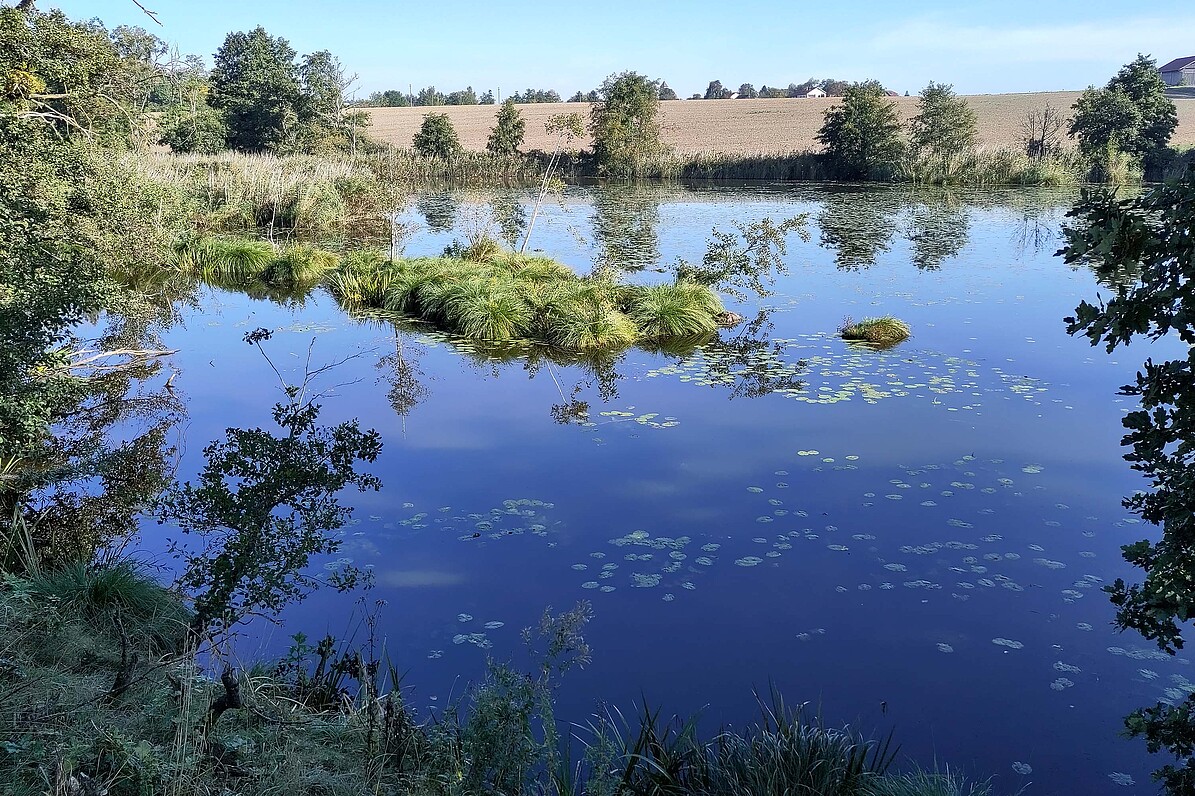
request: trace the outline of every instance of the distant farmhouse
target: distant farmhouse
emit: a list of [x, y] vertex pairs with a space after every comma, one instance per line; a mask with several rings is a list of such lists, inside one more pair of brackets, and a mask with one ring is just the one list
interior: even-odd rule
[[1169, 86], [1195, 86], [1195, 56], [1189, 56], [1173, 60], [1159, 68], [1164, 83]]
[[[827, 96], [826, 92], [819, 88], [816, 87], [806, 93], [805, 96], [807, 98], [823, 98]], [[1195, 61], [1195, 57], [1191, 60]]]

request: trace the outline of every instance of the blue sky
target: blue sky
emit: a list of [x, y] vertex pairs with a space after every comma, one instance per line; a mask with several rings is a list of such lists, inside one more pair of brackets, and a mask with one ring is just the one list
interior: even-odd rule
[[477, 91], [500, 89], [503, 96], [528, 87], [556, 89], [563, 97], [595, 87], [609, 74], [629, 69], [665, 80], [683, 96], [703, 91], [712, 78], [736, 89], [742, 82], [782, 86], [814, 76], [854, 80], [876, 78], [892, 89], [915, 93], [930, 80], [953, 83], [959, 93], [989, 93], [1077, 89], [1106, 82], [1119, 66], [1144, 51], [1162, 62], [1195, 53], [1195, 9], [1189, 3], [1027, 0], [996, 2], [900, 2], [740, 0], [734, 3], [616, 0], [580, 3], [439, 0], [435, 2], [275, 0], [141, 0], [161, 18], [162, 28], [152, 24], [131, 0], [41, 0], [40, 8], [59, 7], [74, 19], [101, 18], [107, 25], [134, 24], [149, 28], [184, 51], [210, 57], [228, 32], [263, 25], [271, 34], [285, 37], [300, 54], [328, 48], [358, 77], [358, 97], [380, 89], [434, 86], [446, 92], [471, 84]]

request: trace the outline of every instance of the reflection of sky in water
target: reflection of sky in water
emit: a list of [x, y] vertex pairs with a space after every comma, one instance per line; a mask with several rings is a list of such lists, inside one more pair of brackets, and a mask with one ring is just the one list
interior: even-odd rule
[[[183, 475], [197, 468], [202, 447], [230, 424], [262, 425], [276, 393], [267, 367], [239, 337], [247, 327], [285, 328], [269, 345], [281, 367], [298, 369], [314, 336], [316, 360], [366, 350], [330, 376], [325, 421], [355, 416], [384, 435], [381, 494], [345, 495], [358, 508], [340, 556], [375, 569], [388, 649], [414, 686], [413, 704], [436, 710], [480, 673], [486, 655], [524, 660], [517, 633], [551, 604], [560, 610], [583, 598], [594, 602], [593, 665], [565, 681], [558, 716], [582, 722], [600, 697], [626, 708], [643, 694], [669, 711], [706, 710], [710, 728], [751, 718], [752, 690], [773, 682], [792, 700], [817, 700], [829, 722], [895, 729], [905, 755], [987, 776], [1004, 792], [1145, 793], [1151, 763], [1140, 744], [1117, 738], [1122, 716], [1135, 706], [1195, 691], [1186, 658], [1170, 659], [1136, 636], [1115, 634], [1102, 584], [1135, 574], [1119, 559], [1119, 546], [1146, 533], [1118, 504], [1140, 482], [1119, 457], [1120, 417], [1130, 404], [1114, 395], [1146, 355], [1166, 355], [1167, 346], [1137, 346], [1111, 357], [1065, 335], [1061, 318], [1097, 289], [1093, 277], [1051, 258], [1066, 194], [1025, 192], [825, 191], [809, 187], [787, 191], [641, 189], [631, 203], [657, 225], [632, 224], [627, 239], [658, 248], [660, 261], [700, 258], [713, 225], [809, 212], [813, 241], [790, 243], [789, 273], [765, 302], [773, 328], [764, 346], [714, 347], [673, 356], [630, 350], [603, 384], [581, 366], [489, 361], [433, 335], [403, 338], [400, 358], [392, 331], [346, 321], [325, 296], [291, 310], [229, 294], [213, 294], [167, 342], [183, 350], [177, 385], [192, 401]], [[532, 243], [584, 270], [619, 246], [625, 214], [596, 219], [618, 196], [577, 188], [545, 207]], [[850, 347], [832, 333], [842, 318], [890, 313], [909, 321], [914, 339], [885, 353]], [[344, 633], [352, 598], [322, 593], [288, 615], [295, 630]], [[490, 196], [468, 194], [423, 202], [439, 229]], [[418, 379], [400, 418], [391, 407], [393, 362], [401, 359], [405, 377]], [[437, 252], [453, 235], [424, 229], [406, 248], [410, 254]], [[572, 396], [588, 405], [559, 424], [550, 410]], [[284, 647], [287, 628], [261, 640], [271, 655]]]

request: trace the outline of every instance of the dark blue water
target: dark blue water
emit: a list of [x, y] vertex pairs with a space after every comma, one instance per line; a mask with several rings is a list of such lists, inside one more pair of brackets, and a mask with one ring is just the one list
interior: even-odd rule
[[[1133, 406], [1115, 394], [1145, 357], [1172, 355], [1178, 345], [1135, 345], [1112, 356], [1066, 335], [1062, 318], [1101, 289], [1091, 274], [1052, 257], [1070, 194], [1020, 191], [921, 194], [905, 190], [574, 188], [544, 208], [531, 244], [585, 272], [604, 259], [648, 266], [632, 278], [658, 280], [657, 265], [700, 258], [712, 226], [807, 213], [809, 242], [793, 235], [775, 296], [734, 308], [749, 318], [767, 308], [766, 342], [746, 359], [723, 347], [677, 357], [630, 350], [603, 373], [575, 365], [489, 361], [444, 339], [351, 320], [324, 294], [291, 308], [213, 290], [170, 336], [191, 416], [181, 476], [198, 471], [202, 447], [232, 425], [264, 425], [279, 394], [270, 366], [240, 336], [258, 325], [281, 330], [266, 347], [286, 373], [299, 374], [310, 345], [315, 363], [361, 353], [325, 376], [324, 422], [356, 417], [382, 434], [381, 493], [345, 496], [357, 509], [341, 555], [375, 570], [386, 650], [407, 673], [412, 702], [425, 715], [441, 708], [482, 673], [486, 656], [527, 662], [518, 633], [545, 610], [591, 600], [593, 663], [567, 675], [557, 717], [582, 723], [604, 700], [630, 711], [643, 695], [667, 713], [703, 709], [710, 728], [753, 718], [756, 691], [776, 686], [790, 702], [814, 702], [828, 723], [895, 732], [903, 764], [940, 762], [993, 782], [1000, 793], [1152, 793], [1143, 744], [1118, 738], [1122, 717], [1135, 707], [1195, 690], [1187, 658], [1168, 658], [1132, 634], [1117, 634], [1102, 584], [1135, 574], [1120, 559], [1119, 546], [1150, 534], [1120, 507], [1121, 496], [1143, 485], [1120, 458], [1120, 418]], [[422, 227], [407, 243], [407, 254], [438, 253], [458, 230], [481, 223], [494, 194], [426, 197], [403, 218]], [[310, 599], [244, 653], [279, 655], [292, 631], [345, 633], [353, 598], [324, 592]], [[886, 353], [850, 347], [833, 334], [843, 317], [894, 314], [910, 322], [915, 337]], [[556, 423], [551, 409], [574, 397], [590, 404], [583, 422]], [[405, 402], [391, 406], [397, 353]], [[497, 196], [500, 208], [528, 197]]]

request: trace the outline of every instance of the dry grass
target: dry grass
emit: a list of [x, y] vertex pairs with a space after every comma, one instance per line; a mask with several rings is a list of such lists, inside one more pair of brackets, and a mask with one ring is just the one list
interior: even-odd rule
[[[679, 101], [661, 103], [665, 141], [679, 154], [717, 153], [742, 154], [777, 154], [816, 148], [814, 137], [821, 124], [824, 111], [839, 101], [833, 98], [819, 99], [798, 99]], [[367, 131], [375, 138], [408, 148], [427, 111], [447, 112], [466, 150], [483, 151], [499, 106], [450, 106], [435, 108], [367, 108], [374, 125]], [[1068, 112], [1080, 92], [977, 95], [965, 97], [978, 115], [980, 136], [986, 147], [1019, 146], [1019, 125], [1027, 112], [1049, 104]], [[527, 127], [524, 149], [551, 149], [555, 142], [544, 133], [544, 123], [550, 115], [575, 110], [589, 110], [587, 104], [520, 104]], [[1195, 146], [1195, 99], [1176, 100], [1180, 122], [1171, 143], [1179, 147]], [[917, 96], [891, 98], [906, 119], [916, 113]]]

